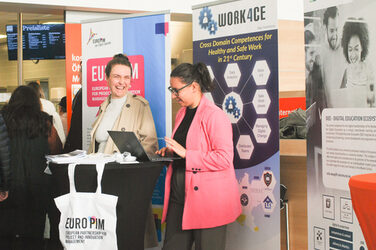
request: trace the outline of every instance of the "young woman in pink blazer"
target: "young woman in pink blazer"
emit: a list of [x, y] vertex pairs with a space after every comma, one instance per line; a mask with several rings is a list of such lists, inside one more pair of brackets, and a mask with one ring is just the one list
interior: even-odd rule
[[206, 250], [211, 249], [219, 250], [225, 249], [226, 225], [234, 221], [241, 213], [240, 197], [233, 164], [233, 153], [232, 126], [226, 114], [212, 102], [205, 98], [204, 93], [212, 90], [214, 86], [212, 82], [206, 65], [202, 63], [192, 64], [185, 63], [178, 66], [172, 71], [169, 90], [174, 98], [182, 106], [176, 117], [175, 127], [171, 138], [164, 138], [168, 146], [157, 151], [160, 155], [178, 155], [183, 159], [174, 161], [168, 168], [166, 178], [163, 216], [162, 221], [166, 221], [166, 232], [163, 250], [190, 250], [194, 241], [196, 249]]

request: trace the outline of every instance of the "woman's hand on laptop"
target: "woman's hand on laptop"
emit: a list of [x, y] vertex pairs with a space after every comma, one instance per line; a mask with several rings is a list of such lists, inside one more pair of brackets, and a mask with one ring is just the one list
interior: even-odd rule
[[174, 139], [167, 137], [165, 137], [165, 142], [166, 140], [167, 147], [169, 151], [173, 151], [174, 152], [182, 158], [185, 158], [186, 153], [186, 149], [176, 141]]
[[173, 151], [171, 150], [167, 147], [164, 147], [160, 149], [155, 152], [155, 154], [157, 154], [163, 156], [171, 156], [173, 155]]

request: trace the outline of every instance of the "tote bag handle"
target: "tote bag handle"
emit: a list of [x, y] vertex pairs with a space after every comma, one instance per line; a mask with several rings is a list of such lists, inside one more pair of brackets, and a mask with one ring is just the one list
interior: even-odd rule
[[[102, 193], [102, 189], [101, 184], [103, 174], [105, 165], [105, 162], [100, 162], [96, 164], [97, 178], [97, 189], [95, 193]], [[68, 165], [68, 175], [70, 187], [70, 193], [76, 193], [75, 182], [74, 178], [76, 163], [72, 163]]]

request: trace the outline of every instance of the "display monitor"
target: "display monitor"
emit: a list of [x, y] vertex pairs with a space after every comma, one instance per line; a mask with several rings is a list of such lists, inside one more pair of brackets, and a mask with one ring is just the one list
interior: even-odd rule
[[[23, 59], [26, 60], [59, 59], [65, 59], [65, 24], [28, 24], [23, 26]], [[6, 25], [7, 38], [8, 54], [8, 60], [17, 60], [17, 25]]]

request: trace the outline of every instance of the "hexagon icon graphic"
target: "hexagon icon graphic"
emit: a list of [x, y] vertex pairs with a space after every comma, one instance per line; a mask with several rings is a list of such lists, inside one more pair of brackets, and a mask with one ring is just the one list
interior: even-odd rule
[[253, 129], [253, 133], [258, 144], [259, 143], [267, 143], [269, 137], [271, 132], [271, 129], [268, 122], [266, 118], [258, 118], [255, 123]]
[[270, 105], [271, 101], [266, 89], [258, 89], [256, 91], [252, 102], [257, 114], [266, 114]]
[[256, 62], [254, 68], [252, 72], [252, 75], [255, 81], [256, 85], [260, 86], [261, 85], [266, 85], [270, 75], [270, 70], [266, 61], [267, 60], [261, 60]]
[[215, 77], [214, 76], [213, 70], [212, 70], [211, 66], [207, 66], [212, 82], [213, 81]]
[[232, 124], [233, 123], [237, 123], [240, 118], [241, 118], [243, 110], [243, 103], [241, 99], [240, 95], [234, 92], [231, 92], [225, 96], [224, 101], [222, 105], [222, 108], [228, 116]]
[[262, 200], [262, 206], [265, 213], [272, 213], [274, 209], [278, 204], [277, 204], [275, 199], [273, 193], [267, 193], [266, 197]]
[[205, 97], [209, 100], [214, 103], [214, 101], [212, 95], [213, 94], [208, 93], [204, 93]]
[[240, 135], [239, 139], [236, 145], [236, 148], [240, 158], [241, 159], [247, 160], [251, 158], [254, 148], [251, 138], [249, 135]]
[[270, 170], [264, 170], [263, 174], [262, 175], [262, 180], [266, 187], [267, 188], [271, 190], [273, 190], [276, 184], [276, 179], [272, 171]]
[[227, 65], [224, 75], [224, 77], [229, 88], [230, 87], [237, 87], [240, 79], [241, 73], [237, 63], [231, 63]]

